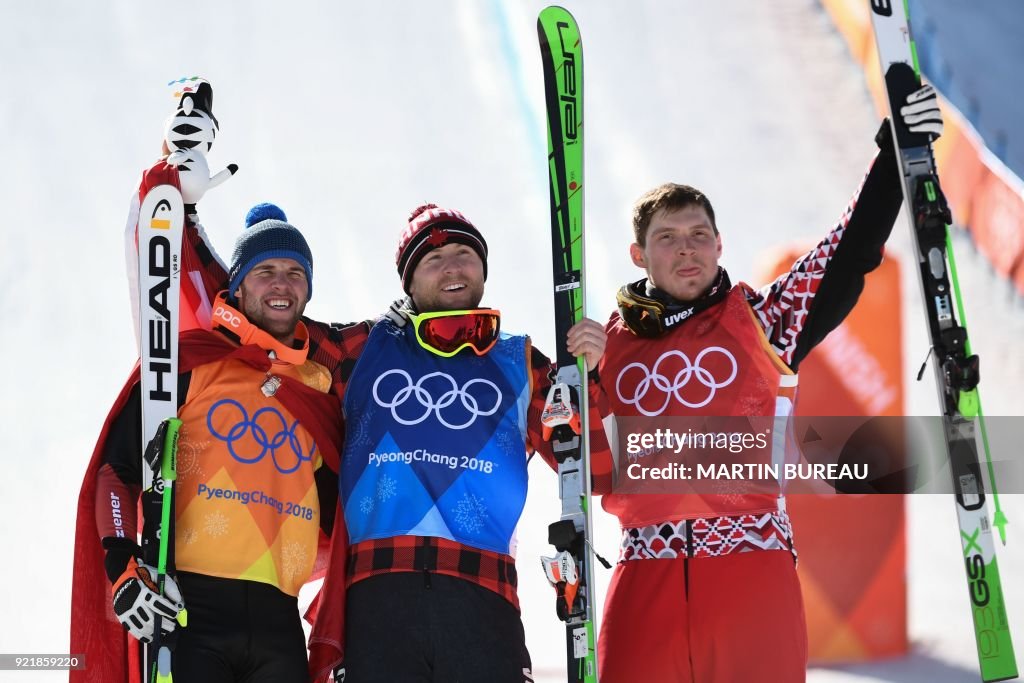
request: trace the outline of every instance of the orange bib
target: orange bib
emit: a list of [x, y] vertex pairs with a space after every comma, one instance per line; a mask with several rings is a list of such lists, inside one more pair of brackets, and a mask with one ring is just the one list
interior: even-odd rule
[[273, 396], [273, 376], [289, 377], [326, 392], [330, 381], [328, 371], [310, 360], [298, 366], [276, 360], [268, 374], [232, 359], [201, 366], [193, 370], [187, 399], [179, 414], [184, 423], [179, 442], [175, 551], [177, 569], [226, 578], [259, 581], [273, 585], [289, 595], [296, 595], [311, 573], [316, 555], [320, 514], [314, 473], [321, 463], [321, 456], [311, 436]]

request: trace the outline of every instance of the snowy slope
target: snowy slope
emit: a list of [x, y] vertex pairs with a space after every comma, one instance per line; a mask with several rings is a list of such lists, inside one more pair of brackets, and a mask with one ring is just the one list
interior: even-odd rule
[[[460, 208], [484, 231], [492, 253], [485, 303], [503, 309], [505, 329], [529, 331], [540, 349], [553, 348], [547, 267], [547, 207], [540, 70], [534, 23], [539, 1], [440, 0], [429, 3], [250, 3], [236, 7], [189, 1], [175, 3], [174, 17], [143, 4], [57, 2], [5, 9], [0, 54], [8, 86], [0, 104], [0, 122], [7, 134], [0, 184], [7, 213], [0, 257], [2, 340], [7, 390], [0, 399], [3, 438], [13, 474], [0, 479], [4, 560], [0, 565], [0, 652], [56, 653], [66, 651], [73, 514], [82, 472], [103, 417], [135, 359], [121, 240], [129, 195], [159, 149], [161, 124], [173, 105], [162, 84], [178, 76], [200, 74], [212, 80], [221, 132], [210, 165], [240, 164], [239, 174], [202, 201], [200, 214], [220, 254], [227, 255], [249, 205], [277, 201], [307, 236], [315, 255], [316, 295], [307, 312], [320, 319], [351, 320], [375, 316], [400, 289], [392, 264], [397, 237], [408, 211], [425, 199]], [[627, 258], [630, 202], [650, 186], [671, 179], [704, 188], [714, 202], [733, 279], [751, 278], [757, 254], [777, 243], [818, 237], [836, 220], [871, 157], [877, 122], [858, 71], [821, 10], [810, 0], [764, 3], [630, 2], [566, 2], [579, 19], [585, 46], [590, 315], [602, 321], [611, 311], [615, 287], [636, 275]], [[970, 681], [974, 668], [970, 626], [951, 500], [911, 500], [911, 630], [921, 649], [913, 659], [844, 672], [814, 671], [811, 680]], [[993, 415], [1024, 415], [1024, 363], [1018, 350], [1024, 315], [967, 246], [962, 262], [974, 344], [984, 359], [986, 410]], [[534, 462], [531, 493], [520, 535], [523, 611], [538, 680], [559, 680], [562, 633], [535, 558], [545, 550], [546, 523], [557, 517], [554, 476]], [[907, 282], [907, 364], [915, 369], [926, 349], [915, 282]], [[1024, 558], [1018, 527], [1012, 527], [1004, 575], [1022, 575]], [[1017, 644], [1024, 649], [1024, 590], [1009, 586]], [[935, 389], [922, 383], [912, 390], [909, 413], [932, 412]], [[600, 513], [600, 550], [614, 557], [617, 541], [614, 521]], [[63, 680], [61, 674], [5, 674], [3, 680]], [[1011, 522], [1024, 519], [1020, 497], [1005, 502]], [[892, 247], [907, 253], [902, 224]]]

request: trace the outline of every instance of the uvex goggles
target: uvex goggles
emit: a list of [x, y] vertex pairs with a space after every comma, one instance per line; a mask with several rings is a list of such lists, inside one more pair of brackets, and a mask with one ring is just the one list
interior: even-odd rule
[[720, 267], [716, 278], [707, 292], [699, 299], [689, 302], [676, 301], [664, 293], [647, 294], [647, 280], [643, 279], [626, 285], [620, 288], [616, 297], [620, 316], [628, 328], [638, 336], [648, 338], [656, 337], [670, 329], [723, 300], [732, 288], [727, 272]]
[[648, 338], [658, 337], [665, 329], [662, 321], [666, 311], [666, 306], [659, 300], [640, 294], [638, 287], [626, 285], [619, 289], [616, 296], [620, 316], [628, 328], [638, 336]]
[[422, 347], [441, 357], [451, 357], [469, 346], [478, 357], [486, 354], [494, 345], [498, 339], [500, 328], [500, 314], [498, 310], [490, 309], [476, 309], [472, 310], [440, 311], [408, 315], [413, 323], [417, 340]]

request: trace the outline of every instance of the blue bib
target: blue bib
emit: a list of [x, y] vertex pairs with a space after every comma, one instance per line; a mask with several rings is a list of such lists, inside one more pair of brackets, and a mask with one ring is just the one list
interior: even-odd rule
[[529, 370], [526, 357], [527, 337], [502, 334], [495, 346], [482, 358], [467, 349], [448, 359], [421, 348], [410, 325], [400, 329], [386, 318], [374, 325], [348, 383], [344, 403], [346, 436], [340, 480], [340, 489], [350, 541], [354, 542], [404, 535], [443, 537], [473, 547], [513, 555], [512, 538], [527, 495], [526, 419], [530, 396]]

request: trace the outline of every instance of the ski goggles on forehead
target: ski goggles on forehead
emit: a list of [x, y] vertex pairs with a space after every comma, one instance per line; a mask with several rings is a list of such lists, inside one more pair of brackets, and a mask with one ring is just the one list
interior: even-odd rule
[[440, 311], [409, 315], [414, 327], [417, 340], [422, 347], [435, 354], [444, 357], [451, 357], [468, 347], [478, 356], [486, 354], [497, 342], [500, 329], [500, 312], [493, 309], [474, 309], [474, 310]]

